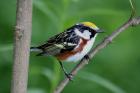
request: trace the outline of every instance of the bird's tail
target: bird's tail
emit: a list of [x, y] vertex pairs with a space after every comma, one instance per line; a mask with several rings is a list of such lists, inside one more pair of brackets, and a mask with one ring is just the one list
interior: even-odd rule
[[41, 49], [37, 47], [31, 47], [30, 50], [32, 52], [42, 52], [42, 49]]

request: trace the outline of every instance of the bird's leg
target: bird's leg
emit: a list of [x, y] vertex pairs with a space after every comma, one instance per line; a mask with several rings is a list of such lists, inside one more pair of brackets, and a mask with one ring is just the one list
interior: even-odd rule
[[62, 70], [67, 78], [70, 80], [72, 80], [72, 74], [67, 73], [67, 72], [64, 67], [61, 61], [59, 61], [60, 67], [61, 65]]
[[87, 65], [89, 60], [90, 60], [89, 55], [85, 55], [84, 57], [87, 61]]

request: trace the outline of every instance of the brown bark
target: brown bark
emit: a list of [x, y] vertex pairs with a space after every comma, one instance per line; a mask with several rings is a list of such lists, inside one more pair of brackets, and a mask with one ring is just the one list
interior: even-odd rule
[[16, 19], [16, 23], [14, 37], [14, 57], [13, 70], [11, 86], [11, 93], [27, 93], [27, 89], [28, 73], [28, 65], [29, 61], [30, 45], [31, 36], [32, 20], [32, 0], [17, 0], [17, 6]]

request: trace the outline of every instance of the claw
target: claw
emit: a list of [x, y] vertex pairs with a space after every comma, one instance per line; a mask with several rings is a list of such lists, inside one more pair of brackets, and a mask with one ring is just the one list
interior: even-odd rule
[[88, 55], [85, 55], [84, 58], [88, 60], [90, 59]]
[[88, 55], [85, 55], [84, 57], [87, 61], [88, 59], [87, 63], [88, 65], [88, 62], [90, 59]]
[[69, 74], [65, 73], [65, 76], [71, 81], [73, 81], [73, 76], [70, 72]]

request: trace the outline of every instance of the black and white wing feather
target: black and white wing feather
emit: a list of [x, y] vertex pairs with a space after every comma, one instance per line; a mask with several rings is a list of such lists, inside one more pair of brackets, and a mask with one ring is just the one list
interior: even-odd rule
[[57, 35], [56, 35], [48, 40], [46, 43], [38, 47], [35, 48], [42, 50], [42, 52], [37, 55], [57, 55], [66, 51], [70, 51], [74, 49], [78, 44], [80, 40], [80, 37], [75, 34], [77, 33], [75, 33], [73, 28], [72, 27], [67, 30]]

